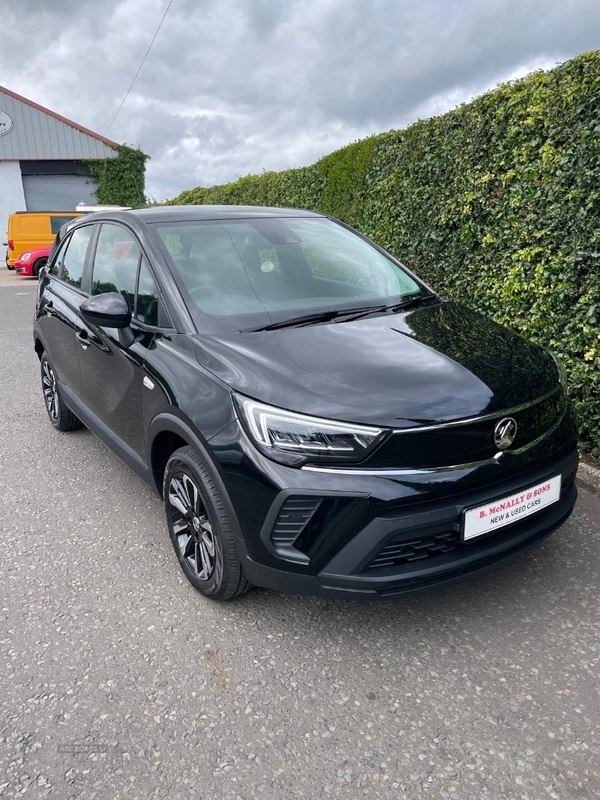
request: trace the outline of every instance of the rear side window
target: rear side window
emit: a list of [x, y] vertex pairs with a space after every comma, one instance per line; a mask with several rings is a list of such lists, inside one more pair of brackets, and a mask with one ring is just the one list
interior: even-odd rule
[[70, 217], [68, 216], [50, 216], [50, 220], [51, 230], [52, 234], [56, 235], [61, 227], [65, 224], [79, 217], [75, 216]]
[[110, 292], [120, 292], [128, 302], [133, 312], [138, 265], [140, 256], [140, 248], [136, 240], [130, 232], [120, 226], [111, 224], [102, 224], [95, 253], [92, 277], [92, 294], [96, 295]]
[[67, 244], [59, 253], [52, 271], [61, 279], [77, 288], [81, 288], [82, 279], [86, 255], [92, 231], [92, 226], [81, 227], [74, 230]]

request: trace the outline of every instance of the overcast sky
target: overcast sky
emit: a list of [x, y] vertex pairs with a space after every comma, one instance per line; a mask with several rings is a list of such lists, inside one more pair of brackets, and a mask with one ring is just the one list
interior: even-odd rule
[[[587, 50], [600, 48], [600, 0], [259, 0], [175, 0], [133, 89], [107, 136], [113, 140], [141, 147], [149, 156], [146, 194], [161, 201], [194, 186], [227, 182], [245, 174], [305, 165], [351, 141], [445, 111], [507, 79], [556, 64]], [[169, 0], [0, 0], [2, 35], [0, 45], [0, 84], [103, 135], [133, 78]]]

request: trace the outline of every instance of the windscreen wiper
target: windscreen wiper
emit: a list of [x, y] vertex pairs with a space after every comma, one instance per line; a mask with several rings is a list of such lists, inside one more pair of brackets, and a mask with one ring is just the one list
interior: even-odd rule
[[342, 311], [334, 320], [338, 322], [343, 322], [356, 320], [373, 313], [389, 312], [394, 313], [419, 305], [423, 302], [433, 299], [440, 299], [437, 295], [432, 294], [423, 296], [414, 297], [400, 303], [391, 305], [383, 305], [368, 307], [364, 307], [360, 309], [349, 309]]
[[240, 332], [251, 332], [268, 331], [317, 323], [337, 320], [341, 321], [350, 321], [374, 313], [390, 312], [394, 313], [432, 299], [439, 299], [437, 295], [432, 294], [409, 299], [401, 303], [392, 305], [383, 305], [365, 306], [346, 309], [328, 309], [306, 315], [302, 315], [278, 322], [271, 323], [264, 326], [246, 329]]
[[360, 307], [348, 309], [327, 309], [309, 314], [290, 318], [279, 322], [272, 323], [259, 327], [247, 329], [241, 332], [250, 332], [267, 331], [290, 327], [306, 325], [314, 323], [330, 321], [343, 316], [361, 313], [372, 313], [375, 311], [384, 311], [390, 307], [383, 305], [369, 307]]
[[394, 313], [405, 310], [413, 306], [422, 304], [424, 302], [431, 300], [442, 300], [437, 294], [430, 294], [411, 298], [410, 298], [403, 302], [393, 305], [387, 307]]

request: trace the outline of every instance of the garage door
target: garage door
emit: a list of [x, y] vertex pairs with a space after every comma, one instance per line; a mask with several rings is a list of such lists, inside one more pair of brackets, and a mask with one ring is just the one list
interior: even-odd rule
[[97, 185], [84, 176], [70, 175], [23, 175], [23, 185], [27, 211], [71, 211], [76, 209], [77, 204], [82, 202], [88, 205], [97, 203], [95, 192]]

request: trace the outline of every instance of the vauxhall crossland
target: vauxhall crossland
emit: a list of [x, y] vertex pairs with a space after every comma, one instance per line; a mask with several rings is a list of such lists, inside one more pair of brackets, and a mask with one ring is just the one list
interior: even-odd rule
[[206, 597], [227, 601], [253, 584], [292, 593], [344, 598], [381, 598], [439, 584], [489, 566], [543, 539], [567, 520], [576, 499], [576, 428], [560, 365], [550, 353], [476, 313], [443, 298], [377, 245], [334, 219], [307, 211], [234, 206], [189, 206], [94, 214], [73, 222], [41, 276], [34, 327], [34, 346], [40, 359], [43, 396], [50, 421], [61, 432], [85, 425], [163, 498], [173, 549], [189, 582]]

